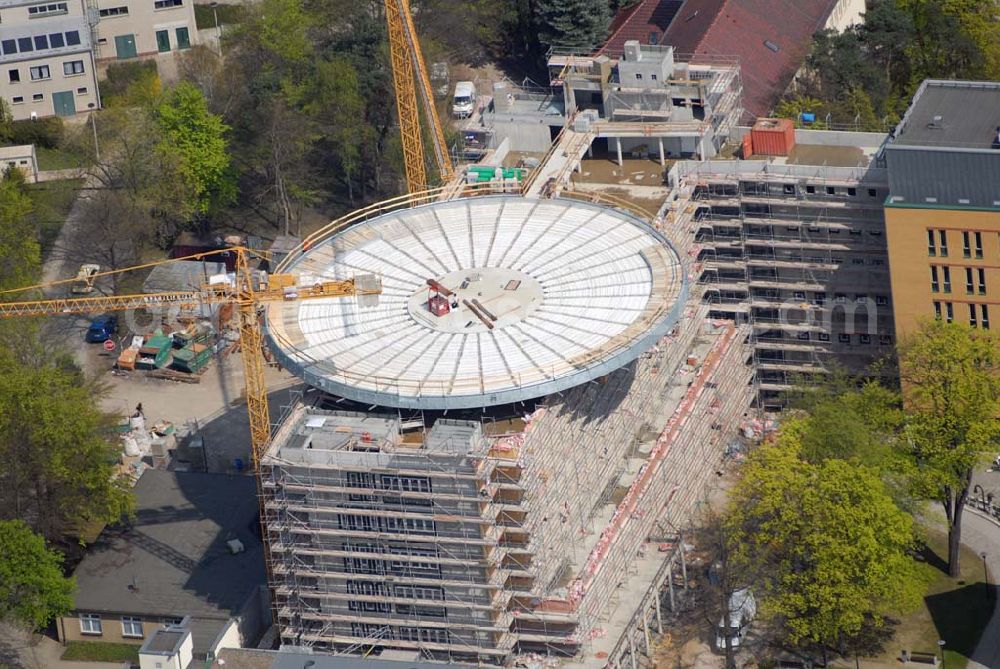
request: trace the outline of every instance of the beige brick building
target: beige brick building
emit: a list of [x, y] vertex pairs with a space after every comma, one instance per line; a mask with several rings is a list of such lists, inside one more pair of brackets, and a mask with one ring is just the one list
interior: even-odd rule
[[52, 116], [69, 116], [101, 107], [96, 72], [97, 64], [173, 53], [191, 47], [197, 40], [193, 0], [21, 0], [0, 0], [0, 89], [0, 95], [10, 109], [15, 120]]

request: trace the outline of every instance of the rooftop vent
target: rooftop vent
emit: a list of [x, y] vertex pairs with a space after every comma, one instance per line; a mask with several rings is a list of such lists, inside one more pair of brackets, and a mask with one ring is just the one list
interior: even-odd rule
[[943, 115], [934, 115], [931, 121], [927, 125], [928, 128], [935, 129], [943, 129]]
[[763, 43], [765, 47], [773, 52], [777, 53], [780, 51], [780, 47], [775, 43], [769, 40], [765, 40]]

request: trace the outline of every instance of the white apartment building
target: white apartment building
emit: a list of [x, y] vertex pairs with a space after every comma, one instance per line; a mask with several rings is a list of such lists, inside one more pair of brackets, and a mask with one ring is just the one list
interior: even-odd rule
[[82, 0], [52, 0], [40, 3], [23, 0], [0, 0], [0, 93], [8, 105], [15, 120], [55, 115], [70, 116], [78, 112], [98, 108], [99, 102], [92, 45], [92, 32]]
[[100, 107], [96, 68], [97, 64], [171, 53], [188, 48], [198, 41], [192, 0], [0, 0], [0, 77], [0, 95], [7, 103], [15, 120], [56, 115], [69, 116]]
[[193, 0], [96, 0], [99, 18], [96, 28], [97, 36], [96, 58], [101, 63], [140, 57], [155, 56], [189, 48], [198, 41]]

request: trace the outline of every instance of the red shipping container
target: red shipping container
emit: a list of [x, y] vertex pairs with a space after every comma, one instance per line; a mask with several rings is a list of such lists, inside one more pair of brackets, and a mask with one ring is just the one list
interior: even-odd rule
[[795, 145], [795, 130], [793, 121], [789, 119], [763, 118], [757, 120], [751, 130], [752, 149], [754, 153], [775, 156], [788, 156]]
[[742, 143], [742, 159], [750, 159], [753, 155], [752, 137], [749, 133], [743, 136]]

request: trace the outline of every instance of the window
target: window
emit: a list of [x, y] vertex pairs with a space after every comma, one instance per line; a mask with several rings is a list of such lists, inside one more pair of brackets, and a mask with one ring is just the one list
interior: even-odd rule
[[848, 195], [854, 197], [852, 196], [856, 196], [857, 193], [856, 188], [852, 187], [848, 188]]
[[651, 74], [651, 80], [656, 81], [658, 80], [657, 74]]
[[76, 93], [79, 95], [85, 95], [89, 92], [87, 87], [80, 87], [76, 89]]
[[35, 101], [42, 101], [44, 98], [44, 94], [40, 93], [39, 93], [32, 95], [32, 100]]
[[388, 596], [388, 587], [385, 583], [353, 580], [346, 580], [347, 590], [349, 594], [373, 596]]
[[445, 607], [426, 606], [417, 606], [406, 604], [396, 604], [396, 613], [400, 615], [411, 616], [425, 617], [446, 618], [447, 616]]
[[983, 258], [982, 232], [974, 232], [975, 248], [975, 256], [978, 260]]
[[18, 51], [22, 53], [26, 52], [30, 52], [34, 50], [33, 45], [32, 39], [29, 37], [25, 37], [23, 38], [18, 38], [17, 41]]
[[946, 313], [946, 318], [947, 322], [951, 323], [954, 319], [953, 306], [954, 305], [950, 302], [945, 303]]
[[969, 323], [970, 327], [977, 327], [976, 310], [976, 304], [968, 304], [969, 316]]
[[932, 292], [939, 292], [940, 288], [939, 284], [937, 266], [930, 266], [931, 278], [931, 288]]
[[84, 64], [82, 60], [77, 60], [75, 61], [68, 61], [63, 63], [64, 73], [66, 76], [84, 74]]
[[4, 55], [17, 54], [17, 49], [16, 40], [12, 39], [8, 39], [0, 41], [0, 47], [2, 50]]
[[121, 620], [122, 624], [122, 635], [125, 637], [140, 638], [143, 636], [142, 621], [140, 617], [126, 616], [122, 616]]
[[793, 299], [800, 300], [804, 300], [805, 298], [805, 292], [803, 291], [793, 291]]
[[636, 80], [642, 80], [642, 78], [643, 78], [641, 73], [636, 73], [635, 78], [636, 76]]
[[970, 295], [974, 293], [973, 272], [972, 268], [965, 268], [966, 282], [966, 293]]
[[940, 319], [942, 315], [941, 308], [941, 303], [938, 301], [934, 301], [933, 304], [936, 319]]
[[127, 6], [120, 6], [116, 7], [101, 9], [99, 13], [101, 18], [129, 15], [129, 10]]
[[879, 345], [892, 345], [892, 335], [880, 335], [879, 340]]
[[971, 256], [970, 235], [968, 231], [962, 231], [963, 245], [963, 258], [970, 258]]
[[868, 193], [869, 197], [877, 197], [877, 189], [872, 188], [868, 188]]
[[442, 588], [434, 586], [394, 585], [394, 595], [398, 598], [444, 601], [444, 592]]
[[824, 342], [828, 342], [830, 341], [830, 337], [829, 333], [821, 332], [819, 334], [818, 332], [818, 337], [819, 341]]
[[858, 229], [851, 229], [850, 231], [849, 229], [849, 234], [853, 236], [859, 236], [862, 234], [862, 230]]
[[947, 293], [951, 293], [951, 284], [950, 267], [946, 266], [942, 266], [943, 280], [943, 292]]
[[23, 96], [14, 96], [12, 99], [13, 104], [20, 104], [24, 102], [24, 100]]
[[838, 335], [838, 341], [841, 343], [850, 343], [850, 335], [846, 333], [841, 333], [839, 334]]
[[813, 185], [808, 185], [807, 184], [806, 189], [807, 194], [814, 194], [815, 192], [815, 186]]
[[182, 6], [184, 0], [155, 0], [154, 5], [154, 9], [165, 9]]
[[162, 53], [170, 51], [169, 30], [157, 30], [155, 35], [158, 51]]
[[365, 601], [349, 600], [348, 605], [349, 611], [354, 611], [376, 613], [391, 613], [391, 604], [389, 603]]
[[979, 294], [986, 294], [985, 273], [985, 268], [978, 268], [977, 272], [978, 276], [978, 290]]
[[869, 344], [871, 343], [871, 339], [870, 335], [866, 334], [861, 334], [860, 337], [860, 343], [863, 344]]
[[980, 305], [981, 319], [981, 324], [983, 329], [989, 329], [989, 319], [988, 306], [985, 304]]
[[804, 331], [797, 334], [796, 337], [799, 340], [805, 341], [809, 341], [810, 339], [810, 334], [808, 331]]
[[34, 46], [36, 50], [45, 50], [49, 48], [48, 39], [46, 35], [40, 35], [33, 38], [34, 42]]
[[167, 618], [163, 618], [161, 622], [164, 627], [173, 627], [180, 626], [183, 622], [183, 618], [173, 617], [169, 617]]
[[939, 238], [940, 254], [943, 258], [948, 256], [947, 235], [945, 230], [938, 230]]
[[65, 34], [65, 41], [67, 46], [75, 46], [80, 44], [81, 42], [79, 31], [74, 30], [72, 31], [67, 31]]
[[836, 191], [835, 192], [835, 188], [831, 186], [827, 186], [826, 189], [826, 194], [829, 195], [834, 195]]
[[936, 255], [936, 250], [935, 239], [933, 230], [927, 230], [928, 244], [928, 255], [932, 257]]
[[57, 2], [59, 3], [41, 4], [28, 7], [29, 18], [39, 18], [45, 16], [49, 16], [67, 13], [67, 3], [63, 2]]
[[834, 302], [837, 303], [846, 303], [847, 301], [847, 297], [845, 294], [841, 293], [835, 293]]
[[18, 69], [9, 70], [9, 79], [10, 83], [15, 83], [20, 82], [20, 74]]
[[50, 71], [49, 66], [45, 65], [37, 66], [29, 68], [31, 80], [35, 80], [50, 79]]
[[855, 299], [857, 303], [867, 303], [868, 299], [866, 294], [856, 294], [856, 295]]
[[49, 35], [50, 48], [60, 48], [65, 46], [65, 39], [63, 33], [53, 33]]
[[414, 477], [387, 475], [381, 475], [381, 485], [383, 489], [406, 492], [421, 492], [428, 493], [432, 492], [431, 487], [430, 479], [426, 477]]
[[80, 621], [81, 634], [85, 634], [98, 635], [102, 634], [102, 625], [100, 616], [96, 614], [81, 613], [79, 617]]

